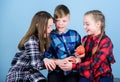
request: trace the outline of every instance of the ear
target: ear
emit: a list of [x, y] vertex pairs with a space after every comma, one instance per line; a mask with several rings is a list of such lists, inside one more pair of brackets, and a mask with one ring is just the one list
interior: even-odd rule
[[101, 22], [99, 21], [96, 22], [98, 28], [99, 27], [101, 26]]

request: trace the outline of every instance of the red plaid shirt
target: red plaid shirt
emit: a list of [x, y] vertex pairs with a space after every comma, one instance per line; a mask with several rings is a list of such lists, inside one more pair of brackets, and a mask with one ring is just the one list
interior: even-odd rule
[[[76, 68], [79, 70], [80, 76], [82, 76], [90, 79], [94, 82], [98, 82], [100, 78], [100, 77], [109, 76], [113, 76], [112, 73], [111, 67], [111, 63], [114, 63], [115, 61], [113, 54], [113, 46], [112, 42], [108, 36], [104, 34], [104, 35], [100, 41], [99, 39], [100, 35], [96, 36], [92, 37], [94, 36], [85, 36], [82, 40], [82, 42], [85, 42], [85, 57], [83, 58], [81, 63], [73, 64], [73, 69], [77, 69]], [[94, 55], [93, 57], [92, 55], [92, 51], [95, 47], [98, 43], [99, 44], [98, 47], [98, 48], [95, 54]]]

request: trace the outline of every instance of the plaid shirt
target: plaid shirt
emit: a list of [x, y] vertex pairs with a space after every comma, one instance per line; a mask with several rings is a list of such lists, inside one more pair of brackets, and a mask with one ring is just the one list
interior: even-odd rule
[[[95, 82], [99, 82], [100, 77], [109, 76], [113, 77], [112, 76], [111, 62], [112, 63], [116, 62], [115, 61], [113, 54], [113, 45], [110, 39], [107, 35], [104, 35], [100, 41], [99, 42], [99, 37], [100, 35], [96, 36], [93, 36], [95, 37], [89, 36], [85, 36], [82, 41], [85, 42], [85, 51], [86, 55], [85, 53], [85, 58], [83, 59], [81, 63], [79, 63], [76, 65], [79, 70], [80, 75], [90, 79]], [[95, 54], [92, 57], [92, 52], [91, 52], [95, 47], [98, 43], [99, 44], [98, 47], [98, 48]]]
[[21, 51], [17, 53], [16, 54], [12, 61], [11, 66], [11, 68], [10, 68], [6, 78], [6, 82], [27, 82], [25, 81], [30, 80], [32, 82], [37, 82], [38, 80], [42, 80], [46, 78], [38, 71], [41, 69], [43, 69], [44, 65], [43, 60], [42, 62], [43, 57], [39, 55], [42, 55], [42, 53], [40, 53], [39, 48], [39, 43], [37, 38], [34, 35], [30, 37], [28, 41], [24, 44], [24, 50]]
[[[49, 48], [51, 48], [49, 53], [46, 54], [45, 57], [50, 58], [63, 59], [70, 56], [74, 56], [75, 55], [74, 52], [75, 48], [81, 44], [81, 36], [75, 31], [74, 30], [70, 30], [66, 29], [66, 31], [64, 33], [60, 34], [56, 31], [58, 30], [53, 30], [51, 34], [51, 38], [52, 42], [51, 43], [51, 47]], [[59, 68], [55, 70], [57, 71], [61, 70], [59, 69]]]

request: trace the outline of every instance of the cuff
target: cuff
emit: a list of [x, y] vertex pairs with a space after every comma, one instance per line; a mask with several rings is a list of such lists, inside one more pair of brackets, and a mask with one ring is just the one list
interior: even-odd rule
[[76, 63], [72, 63], [72, 69], [76, 69]]

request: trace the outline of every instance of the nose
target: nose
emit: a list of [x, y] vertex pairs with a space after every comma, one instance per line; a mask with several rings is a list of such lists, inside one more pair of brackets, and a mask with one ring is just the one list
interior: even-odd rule
[[60, 21], [59, 24], [62, 25], [62, 21]]

